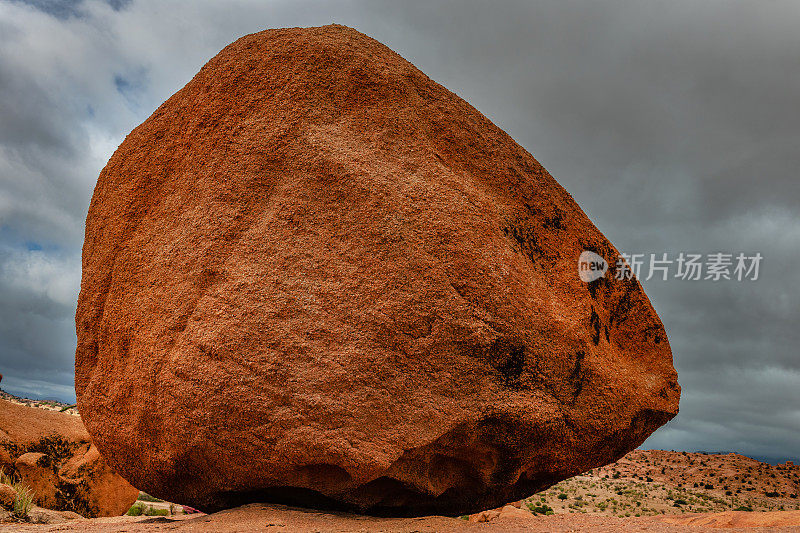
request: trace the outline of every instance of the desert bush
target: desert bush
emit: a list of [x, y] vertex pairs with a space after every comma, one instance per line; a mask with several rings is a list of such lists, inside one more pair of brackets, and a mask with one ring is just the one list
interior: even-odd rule
[[35, 443], [25, 448], [25, 452], [31, 452], [42, 453], [48, 456], [52, 461], [57, 463], [72, 456], [78, 444], [72, 442], [60, 435], [49, 435], [41, 438]]
[[17, 519], [23, 520], [28, 518], [28, 515], [33, 504], [34, 495], [33, 491], [22, 483], [16, 483], [11, 486], [17, 492], [13, 502], [12, 516]]
[[164, 501], [160, 499], [152, 496], [144, 492], [141, 492], [138, 498], [139, 501], [152, 502], [162, 502]]
[[143, 504], [137, 502], [132, 505], [130, 509], [126, 512], [126, 515], [131, 516], [141, 516], [144, 512], [145, 508]]
[[527, 505], [528, 509], [534, 514], [553, 515], [554, 513], [553, 509], [549, 506], [545, 504], [536, 505], [532, 502], [528, 502]]
[[739, 511], [744, 511], [751, 512], [753, 511], [752, 507], [745, 505], [743, 505], [738, 507], [734, 510]]
[[166, 509], [157, 509], [150, 506], [144, 511], [144, 516], [167, 516], [168, 514], [168, 510]]
[[21, 482], [17, 481], [11, 476], [7, 474], [4, 469], [0, 468], [0, 483], [8, 485], [16, 492], [11, 511], [14, 518], [20, 520], [27, 519], [29, 513], [32, 506], [35, 495], [31, 489]]

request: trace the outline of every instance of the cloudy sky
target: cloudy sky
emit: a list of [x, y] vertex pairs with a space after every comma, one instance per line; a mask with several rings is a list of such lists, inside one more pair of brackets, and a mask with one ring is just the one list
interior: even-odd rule
[[616, 246], [627, 253], [761, 253], [763, 257], [758, 281], [643, 281], [669, 335], [683, 391], [680, 416], [650, 437], [645, 447], [685, 450], [736, 451], [759, 457], [800, 459], [800, 283], [800, 178], [800, 3], [791, 1], [552, 2], [349, 2], [0, 0], [0, 370], [4, 390], [31, 397], [73, 400], [74, 312], [80, 278], [80, 254], [86, 210], [98, 173], [125, 135], [194, 75], [205, 62], [238, 36], [268, 28], [343, 23], [379, 39], [475, 106], [529, 150], [554, 175]]

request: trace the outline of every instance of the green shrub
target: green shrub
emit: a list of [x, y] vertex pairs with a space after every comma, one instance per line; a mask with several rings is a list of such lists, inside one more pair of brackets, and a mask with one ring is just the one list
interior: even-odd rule
[[537, 505], [533, 502], [528, 502], [527, 505], [530, 511], [534, 514], [552, 515], [554, 513], [553, 509], [549, 506], [545, 504]]
[[30, 510], [33, 504], [34, 492], [22, 483], [16, 483], [12, 485], [16, 493], [13, 503], [12, 514], [15, 519], [27, 519]]
[[753, 511], [752, 507], [745, 505], [743, 505], [738, 507], [734, 510], [739, 511], [744, 511], [751, 512]]
[[166, 509], [157, 509], [152, 507], [148, 507], [144, 512], [145, 516], [167, 516], [168, 514], [168, 510]]
[[558, 499], [562, 500], [566, 500], [568, 497], [566, 493], [561, 493], [558, 495]]
[[152, 502], [162, 502], [164, 501], [160, 499], [152, 496], [144, 492], [141, 492], [138, 498], [139, 501]]
[[126, 512], [126, 515], [131, 516], [141, 516], [144, 512], [146, 507], [142, 504], [137, 502]]
[[23, 520], [27, 519], [34, 500], [35, 494], [31, 489], [21, 482], [15, 481], [13, 477], [7, 474], [3, 468], [0, 468], [0, 483], [11, 486], [16, 493], [13, 502], [11, 512], [14, 519]]

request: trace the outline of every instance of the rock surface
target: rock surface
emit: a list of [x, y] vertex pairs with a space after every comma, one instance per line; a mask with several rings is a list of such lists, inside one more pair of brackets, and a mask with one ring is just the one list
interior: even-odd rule
[[34, 492], [36, 503], [42, 507], [54, 509], [58, 506], [57, 497], [59, 478], [56, 465], [51, 457], [47, 454], [35, 452], [29, 452], [18, 457], [14, 464], [17, 473], [24, 484]]
[[93, 445], [79, 417], [20, 405], [0, 399], [0, 466], [8, 475], [15, 475], [36, 494], [34, 500], [37, 505], [50, 509], [76, 512], [86, 517], [113, 516], [123, 514], [138, 497], [139, 491], [110, 469]]
[[467, 514], [519, 499], [574, 474], [616, 460], [677, 413], [679, 392], [665, 330], [636, 280], [615, 280], [613, 265], [606, 276], [588, 284], [579, 280], [576, 263], [582, 250], [592, 250], [614, 265], [617, 251], [535, 158], [476, 110], [377, 41], [341, 25], [320, 28], [272, 30], [246, 36], [224, 49], [123, 142], [99, 176], [87, 219], [81, 291], [77, 313], [76, 387], [80, 412], [102, 455], [127, 479], [152, 495], [210, 512], [251, 501], [272, 501], [316, 507], [340, 507], [376, 514]]
[[16, 493], [15, 489], [11, 486], [0, 482], [0, 506], [1, 506], [7, 509], [12, 509], [14, 501], [16, 498]]
[[800, 509], [791, 511], [777, 511], [755, 512], [731, 511], [718, 513], [698, 514], [664, 517], [663, 522], [698, 527], [719, 528], [717, 529], [750, 528], [790, 528], [797, 532], [800, 528]]

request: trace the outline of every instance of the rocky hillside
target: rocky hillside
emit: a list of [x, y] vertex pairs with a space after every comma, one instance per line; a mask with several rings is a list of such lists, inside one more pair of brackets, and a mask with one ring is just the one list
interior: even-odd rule
[[562, 482], [526, 500], [526, 506], [540, 512], [569, 513], [599, 513], [625, 517], [664, 514], [750, 510], [756, 511], [800, 509], [800, 467], [790, 462], [773, 466], [738, 454], [714, 454], [679, 452], [656, 450], [634, 450], [617, 462]]
[[13, 403], [30, 407], [34, 407], [52, 411], [64, 412], [73, 415], [78, 415], [78, 412], [75, 406], [52, 400], [35, 400], [24, 398], [20, 398], [0, 389], [0, 399], [8, 401]]

